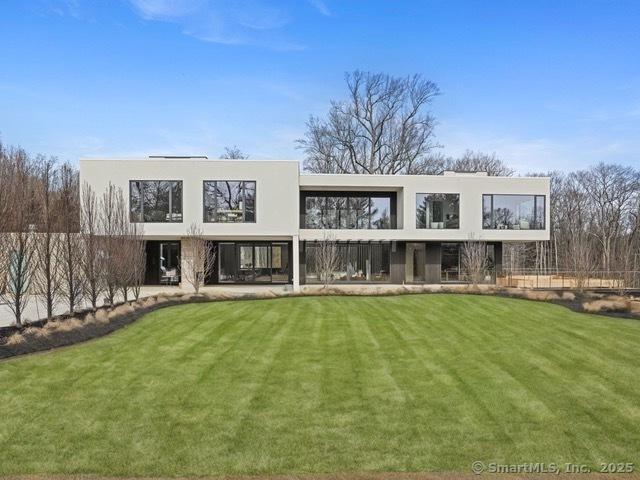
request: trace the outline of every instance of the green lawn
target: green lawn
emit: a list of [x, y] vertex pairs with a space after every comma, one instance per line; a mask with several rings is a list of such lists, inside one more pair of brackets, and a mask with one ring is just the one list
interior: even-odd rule
[[588, 463], [597, 467], [600, 462], [640, 462], [640, 322], [574, 313], [558, 306], [521, 300], [459, 295], [416, 295], [396, 297], [315, 297], [184, 305], [159, 310], [111, 336], [74, 347], [0, 363], [0, 474], [85, 473], [120, 475], [197, 475], [233, 473], [339, 472], [360, 471], [469, 471], [471, 461]]

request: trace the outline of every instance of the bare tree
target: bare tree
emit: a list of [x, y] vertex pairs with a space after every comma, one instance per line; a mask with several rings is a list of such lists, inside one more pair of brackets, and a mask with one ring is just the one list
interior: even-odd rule
[[83, 284], [81, 272], [81, 266], [83, 259], [83, 245], [80, 233], [80, 215], [79, 178], [78, 172], [69, 164], [63, 164], [60, 168], [60, 185], [58, 210], [59, 214], [60, 236], [60, 257], [62, 276], [62, 288], [70, 312], [73, 313], [81, 299], [83, 291]]
[[298, 146], [306, 152], [304, 167], [307, 171], [318, 173], [411, 174], [416, 173], [430, 173], [430, 154], [437, 145], [434, 140], [434, 118], [426, 109], [440, 92], [436, 84], [417, 75], [402, 78], [394, 77], [385, 74], [356, 71], [346, 75], [349, 98], [342, 102], [332, 102], [327, 119], [321, 119], [312, 116], [307, 123], [307, 132], [303, 139], [298, 140]]
[[102, 275], [106, 296], [106, 301], [111, 304], [115, 303], [117, 292], [122, 291], [126, 301], [128, 288], [128, 269], [125, 264], [125, 256], [122, 251], [126, 233], [127, 218], [124, 197], [121, 189], [109, 183], [102, 196], [99, 209], [100, 215], [100, 247], [102, 254], [100, 258], [100, 271]]
[[602, 270], [611, 271], [613, 262], [617, 255], [628, 253], [617, 251], [617, 241], [625, 232], [625, 222], [635, 206], [635, 202], [640, 188], [640, 174], [630, 167], [625, 167], [618, 165], [600, 163], [590, 170], [576, 173], [590, 202], [593, 234], [600, 244]]
[[564, 183], [562, 198], [557, 203], [558, 215], [562, 220], [559, 226], [562, 230], [562, 242], [560, 247], [564, 253], [564, 262], [575, 275], [577, 288], [582, 288], [595, 268], [596, 262], [591, 225], [591, 212], [588, 194], [582, 181], [582, 175], [578, 173], [570, 173]]
[[48, 159], [39, 158], [38, 175], [36, 187], [37, 197], [37, 209], [39, 214], [37, 233], [35, 237], [35, 248], [37, 267], [34, 272], [33, 280], [35, 293], [39, 294], [45, 307], [48, 320], [53, 317], [56, 304], [59, 302], [61, 293], [61, 273], [62, 262], [60, 261], [61, 251], [60, 235], [58, 233], [58, 212], [56, 206], [56, 197], [58, 186], [58, 174], [56, 166], [56, 160], [52, 158]]
[[194, 222], [190, 226], [187, 232], [187, 236], [182, 239], [182, 278], [198, 293], [205, 280], [214, 270], [216, 253], [211, 244], [204, 238], [202, 229]]
[[3, 263], [0, 274], [3, 278], [0, 282], [0, 298], [13, 312], [17, 326], [22, 326], [22, 316], [29, 299], [29, 293], [36, 265], [36, 243], [34, 231], [38, 220], [36, 213], [37, 196], [33, 163], [24, 150], [20, 149], [11, 149], [2, 153], [7, 166], [3, 173], [7, 175], [3, 180], [4, 200], [8, 203], [4, 206], [3, 231], [3, 253], [0, 258]]
[[484, 282], [485, 276], [488, 269], [487, 246], [486, 242], [478, 240], [471, 236], [463, 243], [461, 251], [461, 263], [464, 270], [469, 277], [469, 279], [474, 286]]
[[445, 169], [461, 172], [486, 172], [490, 176], [512, 176], [516, 172], [509, 167], [494, 154], [488, 154], [467, 150], [460, 158], [454, 159], [447, 159], [445, 165]]
[[129, 223], [125, 217], [122, 224], [122, 230], [119, 237], [114, 240], [119, 243], [118, 252], [119, 252], [115, 261], [118, 263], [118, 275], [121, 291], [125, 301], [128, 300], [129, 290], [133, 293], [135, 300], [139, 297], [144, 280], [146, 261], [146, 252], [143, 226], [136, 223]]
[[133, 223], [130, 228], [129, 236], [130, 248], [131, 288], [135, 299], [139, 298], [143, 284], [144, 284], [146, 268], [146, 243], [144, 239], [144, 232], [142, 227]]
[[233, 147], [225, 147], [225, 151], [220, 157], [220, 159], [248, 159], [250, 155], [247, 155], [238, 147], [234, 145]]
[[324, 232], [322, 241], [318, 242], [315, 246], [316, 252], [316, 266], [318, 274], [325, 288], [334, 281], [335, 272], [336, 272], [340, 265], [340, 261], [338, 249], [338, 245], [333, 234], [332, 233]]
[[96, 194], [88, 183], [85, 182], [82, 187], [80, 211], [82, 252], [80, 265], [83, 278], [84, 295], [90, 302], [94, 310], [97, 306], [97, 302], [103, 287], [100, 265], [101, 257], [100, 241], [99, 237], [100, 219], [99, 205]]

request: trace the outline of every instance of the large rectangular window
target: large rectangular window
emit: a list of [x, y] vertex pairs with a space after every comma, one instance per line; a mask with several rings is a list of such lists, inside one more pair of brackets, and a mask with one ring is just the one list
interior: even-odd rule
[[[390, 278], [390, 260], [391, 250], [389, 242], [353, 242], [349, 243], [338, 242], [336, 252], [337, 260], [333, 271], [331, 275], [334, 282], [354, 282], [358, 283], [373, 282], [388, 282]], [[306, 283], [317, 283], [322, 281], [322, 267], [318, 261], [318, 252], [321, 247], [320, 242], [304, 242]]]
[[140, 223], [151, 223], [182, 222], [183, 217], [182, 212], [182, 181], [177, 181], [161, 180], [157, 181], [145, 180], [134, 180], [129, 182], [130, 216], [130, 221]]
[[429, 193], [420, 193], [416, 195], [416, 228], [421, 229], [459, 229], [459, 194]]
[[301, 196], [301, 228], [316, 229], [391, 229], [396, 228], [396, 200], [395, 193], [347, 192], [303, 192]]
[[219, 242], [218, 247], [218, 282], [223, 283], [285, 283], [290, 282], [291, 269], [290, 264], [290, 244], [285, 242]]
[[256, 181], [219, 181], [204, 181], [203, 191], [204, 222], [227, 223], [248, 223], [255, 222], [256, 216], [255, 207]]
[[545, 196], [541, 195], [525, 195], [493, 194], [485, 194], [483, 197], [483, 229], [535, 230], [540, 230], [545, 228]]

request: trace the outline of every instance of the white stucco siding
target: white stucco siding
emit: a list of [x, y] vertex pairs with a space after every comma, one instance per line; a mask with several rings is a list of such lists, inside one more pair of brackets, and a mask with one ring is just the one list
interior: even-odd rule
[[[331, 175], [299, 174], [298, 162], [292, 161], [278, 161], [216, 160], [189, 158], [147, 159], [86, 159], [80, 161], [81, 183], [88, 182], [100, 197], [110, 182], [121, 188], [129, 208], [129, 180], [179, 180], [183, 182], [183, 221], [179, 223], [143, 223], [145, 234], [149, 239], [176, 239], [184, 236], [192, 221], [201, 226], [206, 236], [213, 239], [289, 240], [298, 235], [300, 240], [320, 240], [326, 235], [324, 230], [301, 229], [299, 212], [300, 190], [389, 191], [397, 194], [397, 229], [385, 230], [330, 230], [338, 240], [427, 240], [458, 241], [473, 238], [489, 241], [519, 241], [548, 240], [550, 219], [549, 199], [550, 179], [541, 177], [492, 177], [470, 174], [429, 176], [387, 175]], [[252, 180], [256, 182], [256, 221], [252, 223], [203, 223], [203, 184], [204, 180]], [[486, 230], [482, 228], [482, 194], [494, 194], [545, 195], [545, 230]], [[416, 197], [417, 193], [460, 193], [460, 229], [416, 229]]]
[[[80, 161], [81, 183], [88, 182], [100, 197], [110, 182], [122, 189], [128, 208], [129, 204], [129, 180], [179, 180], [183, 182], [183, 221], [179, 223], [144, 223], [144, 233], [149, 238], [178, 238], [184, 235], [193, 221], [201, 226], [206, 236], [214, 238], [234, 238], [259, 239], [264, 238], [289, 239], [298, 232], [299, 218], [298, 163], [294, 161], [258, 161], [236, 160], [231, 161], [200, 159], [85, 159]], [[239, 180], [256, 181], [256, 221], [252, 223], [203, 223], [203, 184], [204, 180]]]
[[[549, 202], [550, 180], [544, 177], [492, 177], [469, 174], [430, 176], [386, 175], [300, 175], [300, 190], [377, 190], [398, 192], [398, 228], [393, 230], [331, 230], [338, 240], [465, 240], [471, 237], [488, 241], [548, 240], [550, 216]], [[482, 194], [545, 195], [545, 230], [491, 230], [482, 228]], [[417, 193], [447, 193], [460, 194], [460, 228], [451, 230], [441, 229], [416, 229], [416, 197]], [[300, 240], [321, 240], [325, 234], [323, 230], [301, 229]]]

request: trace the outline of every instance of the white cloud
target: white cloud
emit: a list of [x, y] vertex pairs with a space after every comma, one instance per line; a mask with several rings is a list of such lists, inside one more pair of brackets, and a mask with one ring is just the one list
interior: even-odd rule
[[326, 4], [323, 0], [309, 0], [309, 3], [321, 14], [325, 16], [329, 16], [332, 14], [331, 13]]
[[283, 30], [291, 21], [287, 11], [271, 0], [251, 0], [242, 2], [235, 0], [128, 0], [133, 9], [141, 18], [151, 21], [162, 21], [175, 24], [180, 27], [183, 33], [203, 41], [228, 45], [252, 45], [277, 50], [302, 50], [304, 46], [285, 38]]
[[486, 131], [473, 130], [444, 122], [438, 127], [438, 139], [444, 146], [443, 153], [453, 156], [458, 156], [468, 149], [490, 153], [494, 153], [506, 163], [522, 174], [530, 172], [542, 172], [552, 170], [567, 171], [584, 168], [602, 161], [633, 165], [638, 163], [640, 148], [640, 137], [621, 137], [602, 135], [578, 136], [567, 136], [563, 138], [512, 136], [498, 136]]

